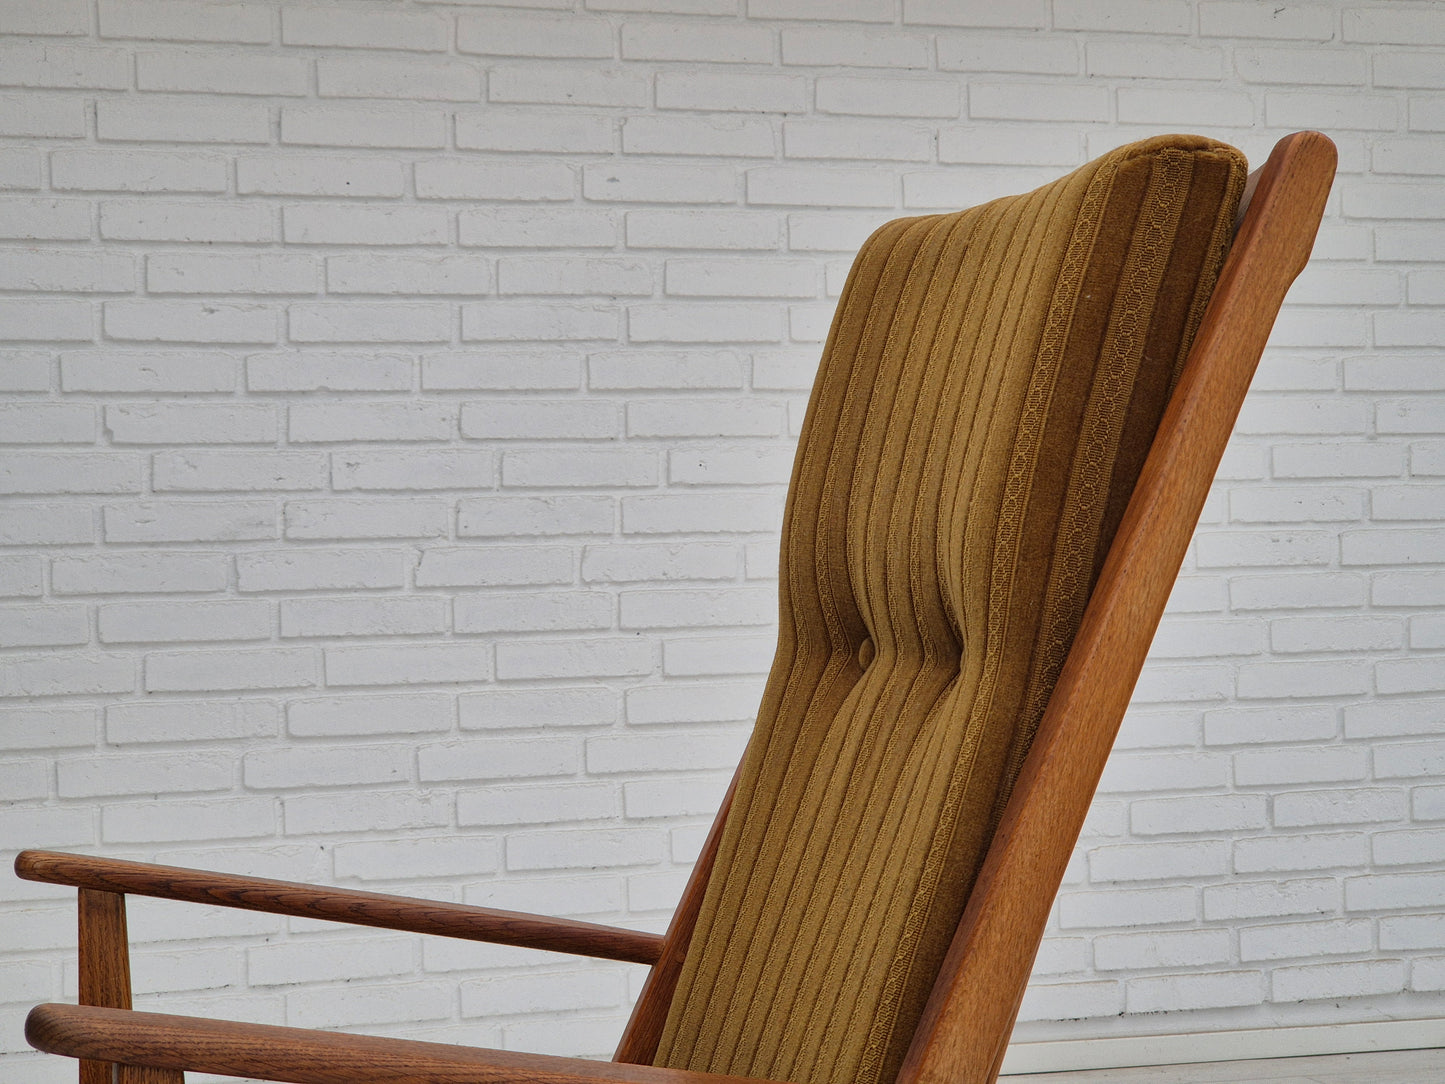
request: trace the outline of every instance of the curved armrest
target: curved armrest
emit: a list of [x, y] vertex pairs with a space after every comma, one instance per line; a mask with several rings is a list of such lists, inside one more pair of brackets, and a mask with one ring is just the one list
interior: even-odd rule
[[47, 1004], [33, 1008], [26, 1022], [26, 1037], [33, 1046], [45, 1052], [105, 1062], [251, 1077], [302, 1084], [362, 1084], [385, 1081], [389, 1084], [720, 1084], [757, 1084], [742, 1078], [671, 1069], [424, 1042], [83, 1006]]
[[663, 940], [661, 935], [589, 923], [452, 903], [112, 859], [41, 851], [22, 851], [15, 860], [15, 873], [24, 879], [116, 893], [139, 895], [496, 943], [651, 965], [660, 958]]

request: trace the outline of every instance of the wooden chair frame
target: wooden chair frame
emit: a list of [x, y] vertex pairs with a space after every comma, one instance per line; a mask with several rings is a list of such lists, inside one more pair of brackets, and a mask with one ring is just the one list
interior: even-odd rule
[[[739, 1078], [650, 1066], [714, 860], [728, 794], [666, 935], [454, 904], [36, 850], [20, 853], [14, 867], [21, 878], [78, 887], [81, 1005], [38, 1005], [27, 1019], [26, 1036], [36, 1048], [81, 1059], [81, 1084], [181, 1084], [184, 1069], [309, 1084], [516, 1082], [523, 1084], [726, 1084]], [[897, 1084], [991, 1084], [998, 1072], [1050, 908], [1247, 388], [1287, 289], [1308, 258], [1334, 174], [1335, 146], [1319, 132], [1286, 136], [1255, 175], [1246, 212], [1068, 657], [900, 1071]], [[653, 965], [613, 1063], [138, 1012], [131, 1005], [124, 895], [134, 894], [507, 944]]]

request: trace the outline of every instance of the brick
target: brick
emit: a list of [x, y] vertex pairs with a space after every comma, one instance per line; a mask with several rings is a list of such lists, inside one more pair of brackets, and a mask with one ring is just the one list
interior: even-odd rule
[[515, 832], [508, 835], [506, 842], [506, 865], [509, 870], [565, 869], [585, 864], [594, 868], [656, 864], [665, 857], [666, 834], [659, 830], [646, 828], [622, 829], [582, 829]]
[[441, 634], [447, 632], [449, 607], [445, 598], [438, 596], [410, 596], [381, 598], [312, 598], [283, 600], [280, 605], [280, 628], [282, 637], [349, 637]]
[[506, 452], [502, 462], [502, 483], [504, 487], [533, 487], [542, 488], [562, 486], [653, 487], [659, 482], [657, 453], [643, 449], [621, 449], [611, 450], [589, 449], [584, 452], [552, 451]]
[[455, 431], [455, 410], [450, 404], [421, 402], [378, 402], [342, 404], [293, 404], [288, 411], [288, 439], [294, 443], [372, 441], [428, 441], [447, 440]]
[[149, 99], [117, 99], [99, 99], [96, 104], [96, 127], [98, 138], [103, 141], [262, 144], [270, 141], [271, 122], [269, 108], [263, 103], [170, 100], [162, 102]]
[[404, 568], [408, 558], [404, 551], [379, 549], [372, 547], [361, 549], [332, 549], [307, 547], [273, 551], [253, 551], [236, 554], [237, 588], [243, 592], [314, 590], [354, 590], [400, 588], [405, 582]]
[[[545, 910], [549, 913], [580, 915], [614, 912], [622, 910], [622, 891], [620, 879], [612, 876], [575, 876], [566, 878], [550, 877], [530, 879], [509, 877], [505, 880], [480, 882], [466, 887], [464, 898], [466, 903], [536, 913]], [[520, 959], [534, 964], [536, 958], [530, 953]]]
[[571, 548], [539, 546], [515, 547], [478, 546], [469, 548], [428, 548], [421, 555], [415, 571], [416, 586], [477, 586], [567, 584], [573, 581], [573, 557]]
[[737, 212], [702, 210], [658, 210], [654, 211], [629, 211], [626, 216], [626, 238], [629, 249], [663, 248], [741, 250], [770, 250], [778, 247], [780, 238], [777, 218], [767, 213], [755, 211]]
[[460, 211], [458, 215], [458, 236], [460, 245], [505, 248], [610, 248], [616, 243], [618, 232], [616, 217], [606, 211], [559, 208], [544, 209], [494, 207]]
[[1021, 1002], [1019, 1018], [1025, 1021], [1033, 1020], [1084, 1019], [1093, 1016], [1115, 1016], [1124, 1013], [1124, 987], [1118, 982], [1083, 982], [1079, 983], [1030, 983]]
[[136, 84], [139, 90], [152, 91], [249, 95], [307, 96], [310, 88], [310, 65], [306, 60], [295, 57], [271, 56], [256, 53], [220, 54], [214, 50], [194, 51], [169, 50], [161, 53], [142, 52], [136, 55]]
[[44, 565], [38, 556], [0, 556], [0, 597], [39, 597], [42, 593], [42, 586]]
[[994, 83], [972, 82], [968, 89], [968, 117], [983, 119], [1045, 121], [1101, 121], [1109, 119], [1110, 105], [1108, 91], [1102, 87], [1072, 87], [1067, 95], [1059, 95], [1057, 87], [1046, 84]]
[[1337, 736], [1338, 730], [1335, 710], [1321, 706], [1281, 706], [1257, 709], [1235, 706], [1204, 713], [1204, 737], [1206, 745], [1263, 744], [1328, 740]]
[[289, 985], [323, 979], [348, 983], [355, 979], [376, 978], [406, 974], [413, 970], [415, 949], [412, 939], [405, 937], [372, 937], [313, 943], [289, 942], [282, 944], [252, 946], [246, 950], [246, 972], [248, 983], [257, 986]]
[[780, 500], [762, 495], [709, 493], [694, 495], [690, 494], [626, 497], [622, 499], [623, 531], [627, 534], [650, 534], [712, 532], [759, 532], [776, 530], [781, 520]]
[[529, 201], [569, 201], [575, 197], [576, 183], [573, 168], [559, 163], [494, 162], [446, 159], [419, 161], [415, 167], [415, 186], [418, 197], [424, 199], [479, 200], [525, 199]]
[[214, 691], [297, 688], [317, 685], [316, 655], [308, 648], [237, 649], [224, 652], [185, 651], [150, 653], [145, 660], [145, 687], [148, 692], [173, 691]]
[[232, 357], [208, 352], [167, 352], [108, 349], [93, 351], [73, 351], [62, 354], [60, 360], [61, 388], [68, 392], [129, 393], [231, 393], [236, 387], [237, 363]]
[[113, 444], [146, 444], [273, 443], [279, 435], [274, 407], [259, 404], [237, 405], [214, 403], [191, 403], [157, 402], [146, 404], [111, 405], [105, 408], [105, 427]]
[[553, 258], [502, 257], [498, 262], [498, 292], [503, 295], [533, 294], [556, 295], [613, 295], [649, 296], [653, 289], [651, 268], [645, 261], [631, 259], [610, 259], [576, 256]]
[[743, 384], [743, 360], [731, 351], [668, 352], [664, 353], [626, 351], [590, 354], [587, 360], [588, 387], [601, 390], [666, 389], [739, 389]]
[[[1127, 39], [1087, 41], [1085, 55], [1085, 73], [1090, 76], [1161, 79], [1189, 79], [1219, 81], [1224, 73], [1223, 52], [1218, 49], [1168, 43], [1141, 42]], [[1130, 29], [1139, 29], [1141, 24], [1138, 19], [1130, 19]]]
[[[937, 65], [941, 70], [970, 72], [995, 71], [1028, 74], [1049, 74], [1072, 75], [1080, 70], [1079, 47], [1074, 38], [1066, 35], [1037, 35], [1033, 37], [1020, 37], [982, 33], [955, 35], [943, 33], [936, 36]], [[1027, 10], [1021, 5], [986, 4], [986, 11], [996, 13], [999, 18], [1008, 18], [1009, 14]], [[939, 11], [935, 17], [941, 20], [949, 12], [960, 9], [957, 0], [928, 0]], [[1041, 28], [1047, 24], [1048, 14], [1043, 5], [1038, 3], [1036, 10], [1037, 26]], [[905, 21], [909, 21], [910, 8], [905, 7]], [[1009, 133], [998, 133], [1006, 138]]]
[[772, 662], [775, 644], [773, 638], [768, 636], [746, 637], [694, 637], [665, 641], [664, 646], [664, 673], [670, 676], [710, 676], [740, 674], [762, 674], [767, 672]]
[[1368, 776], [1368, 751], [1358, 747], [1322, 746], [1315, 748], [1302, 748], [1240, 752], [1234, 755], [1234, 775], [1237, 786], [1249, 786], [1362, 781]]
[[283, 294], [314, 294], [317, 290], [319, 277], [317, 263], [313, 257], [299, 254], [267, 253], [243, 254], [182, 253], [178, 254], [151, 254], [146, 257], [146, 289], [153, 294], [215, 294], [238, 293]]
[[276, 238], [274, 214], [268, 207], [258, 204], [240, 204], [222, 207], [207, 203], [152, 200], [109, 200], [100, 205], [100, 235], [107, 240], [138, 241], [261, 243], [270, 242]]
[[1332, 868], [1358, 869], [1369, 865], [1369, 840], [1362, 834], [1303, 835], [1292, 834], [1271, 838], [1241, 839], [1234, 842], [1234, 871], [1240, 873], [1317, 872]]
[[12, 342], [38, 341], [69, 342], [90, 341], [94, 336], [94, 316], [92, 306], [86, 301], [22, 299], [0, 301], [0, 338]]
[[338, 105], [301, 106], [288, 104], [281, 108], [281, 144], [297, 145], [414, 149], [440, 148], [446, 145], [447, 117], [440, 109]]
[[613, 340], [618, 337], [619, 313], [610, 305], [569, 304], [510, 301], [462, 305], [462, 340], [467, 341], [487, 341], [508, 342], [531, 341], [557, 342], [562, 341]]
[[32, 392], [48, 392], [51, 387], [51, 355], [39, 350], [0, 350], [0, 390], [17, 393]]
[[463, 404], [460, 422], [462, 437], [476, 439], [613, 439], [618, 435], [620, 419], [615, 403], [597, 400], [576, 399], [570, 400], [493, 401]]
[[418, 538], [445, 536], [448, 532], [451, 516], [451, 505], [445, 500], [409, 498], [376, 498], [368, 500], [333, 500], [321, 499], [286, 502], [284, 507], [285, 537], [292, 540], [316, 540]]
[[1126, 985], [1126, 1012], [1149, 1012], [1211, 1009], [1259, 1004], [1263, 997], [1263, 976], [1257, 971], [1234, 971], [1137, 978], [1129, 980]]
[[[445, 732], [451, 729], [455, 714], [454, 699], [450, 695], [419, 693], [406, 695], [329, 697], [292, 700], [286, 706], [286, 733], [296, 737], [324, 737], [419, 734]], [[344, 876], [341, 870], [338, 859], [337, 876]]]
[[219, 753], [191, 753], [129, 754], [109, 752], [103, 757], [66, 758], [57, 762], [58, 793], [62, 797], [83, 797], [164, 794], [226, 790], [232, 787], [235, 775], [233, 757]]
[[473, 295], [490, 293], [492, 288], [491, 262], [471, 255], [436, 257], [389, 256], [369, 254], [365, 256], [333, 256], [326, 260], [326, 279], [328, 292], [334, 294], [440, 294]]
[[611, 59], [615, 53], [613, 28], [604, 20], [573, 15], [558, 17], [509, 14], [489, 12], [484, 15], [460, 15], [457, 20], [457, 49], [460, 53], [500, 56]]
[[9, 86], [48, 88], [104, 89], [123, 90], [129, 87], [130, 64], [128, 55], [124, 50], [50, 44], [8, 43], [0, 46], [0, 83]]
[[57, 595], [124, 593], [128, 594], [214, 592], [224, 590], [227, 582], [228, 559], [219, 554], [198, 554], [171, 552], [133, 552], [55, 558], [52, 563], [51, 589]]
[[269, 501], [237, 502], [151, 502], [108, 506], [103, 507], [104, 538], [108, 542], [237, 541], [272, 539], [276, 537], [276, 505]]
[[616, 788], [605, 784], [569, 784], [550, 783], [541, 785], [488, 787], [484, 790], [459, 794], [457, 808], [459, 825], [534, 825], [610, 819], [617, 815]]
[[318, 94], [323, 98], [391, 98], [421, 101], [477, 102], [481, 99], [482, 73], [475, 65], [462, 61], [433, 59], [423, 66], [410, 59], [321, 56], [316, 63]]
[[630, 582], [668, 580], [707, 580], [732, 579], [738, 571], [738, 556], [736, 548], [730, 544], [708, 543], [683, 543], [672, 545], [639, 544], [623, 545], [590, 545], [583, 550], [582, 579], [593, 582]]
[[1356, 574], [1285, 573], [1280, 575], [1235, 577], [1231, 579], [1229, 586], [1231, 610], [1240, 611], [1286, 609], [1355, 607], [1363, 605], [1366, 595], [1366, 580]]
[[1228, 780], [1228, 760], [1217, 753], [1136, 753], [1114, 756], [1106, 768], [1099, 785], [1099, 790], [1104, 793], [1137, 793], [1169, 789], [1200, 789], [1223, 786]]
[[113, 301], [104, 303], [104, 329], [109, 338], [125, 341], [154, 342], [260, 344], [277, 340], [277, 312], [268, 306], [248, 304], [225, 304], [213, 302], [157, 301], [148, 299], [136, 301]]
[[359, 206], [316, 204], [302, 204], [285, 207], [283, 214], [285, 242], [292, 244], [440, 245], [448, 242], [450, 227], [446, 213], [436, 208], [408, 206]]
[[281, 42], [286, 45], [442, 52], [448, 48], [450, 34], [448, 21], [442, 13], [426, 11], [369, 11], [337, 6], [317, 8], [288, 8], [281, 11]]
[[1182, 931], [1150, 931], [1145, 933], [1102, 935], [1092, 939], [1094, 966], [1100, 971], [1134, 970], [1187, 967], [1228, 963], [1231, 957], [1230, 939], [1226, 930], [1186, 930]]
[[582, 68], [577, 66], [520, 66], [497, 67], [490, 72], [488, 83], [488, 101], [505, 103], [583, 105], [634, 108], [648, 106], [651, 90], [648, 77], [642, 73], [615, 69]]
[[1236, 530], [1226, 533], [1202, 533], [1195, 539], [1200, 568], [1219, 568], [1265, 566], [1322, 566], [1330, 563], [1337, 545], [1335, 537], [1325, 533], [1299, 530], [1282, 530], [1268, 533]]
[[1377, 528], [1366, 531], [1347, 531], [1341, 535], [1341, 563], [1348, 566], [1437, 563], [1445, 541], [1445, 531], [1426, 529], [1392, 529]]
[[339, 453], [333, 456], [332, 483], [335, 490], [394, 490], [481, 489], [492, 488], [495, 471], [494, 456], [489, 452], [442, 450], [415, 452], [398, 451]]
[[579, 744], [570, 738], [473, 738], [466, 741], [425, 745], [416, 750], [421, 782], [493, 779], [575, 775], [581, 765]]
[[400, 197], [405, 191], [402, 163], [376, 156], [358, 157], [310, 157], [287, 154], [283, 156], [241, 156], [236, 159], [237, 193], [244, 194], [373, 197]]
[[450, 643], [438, 642], [425, 644], [396, 644], [380, 646], [332, 647], [325, 648], [325, 669], [327, 685], [332, 686], [435, 684], [450, 684], [490, 680], [491, 674], [491, 644]]
[[1425, 656], [1411, 659], [1383, 660], [1375, 664], [1375, 685], [1378, 692], [1384, 694], [1445, 691], [1445, 676], [1442, 672], [1439, 657]]
[[188, 41], [264, 44], [272, 41], [270, 12], [264, 5], [251, 3], [221, 4], [191, 3], [184, 0], [99, 0], [99, 27], [101, 36], [109, 38], [137, 38], [151, 40]]
[[[1363, 86], [1369, 82], [1370, 58], [1362, 54], [1340, 50], [1317, 50], [1290, 48], [1236, 48], [1234, 52], [1234, 68], [1245, 81], [1270, 84], [1301, 84]], [[1381, 63], [1385, 58], [1377, 57], [1375, 71], [1375, 85], [1390, 85], [1381, 81]]]
[[92, 11], [88, 0], [50, 0], [44, 4], [23, 4], [9, 5], [0, 17], [0, 26], [6, 34], [47, 36], [84, 36], [91, 32]]
[[43, 606], [0, 606], [0, 647], [9, 648], [82, 645], [90, 640], [88, 613], [86, 606], [49, 603]]
[[[782, 338], [782, 311], [776, 306], [763, 304], [670, 302], [633, 304], [628, 307], [627, 317], [629, 336], [633, 343], [663, 342], [667, 343], [774, 342]], [[777, 409], [771, 404], [757, 404], [769, 407], [769, 412]]]
[[1320, 878], [1275, 882], [1243, 882], [1206, 886], [1203, 890], [1204, 917], [1207, 921], [1228, 920], [1334, 912], [1339, 906], [1340, 892], [1338, 883], [1333, 880]]
[[[1117, 92], [1118, 119], [1121, 123], [1160, 124], [1163, 116], [1177, 117], [1178, 121], [1198, 125], [1250, 126], [1256, 122], [1256, 111], [1252, 97], [1245, 92], [1190, 89], [1124, 87]], [[1289, 104], [1281, 103], [1275, 110], [1282, 114], [1290, 110]], [[1269, 123], [1282, 123], [1269, 114]]]
[[458, 113], [455, 119], [455, 139], [458, 148], [504, 152], [540, 152], [570, 154], [609, 154], [615, 150], [614, 119], [606, 114], [576, 115], [569, 113], [543, 114], [529, 109], [525, 112], [509, 113], [501, 109], [490, 109], [480, 114]]
[[553, 687], [532, 689], [489, 689], [463, 694], [458, 698], [461, 730], [480, 730], [549, 728], [563, 726], [592, 727], [609, 725], [618, 719], [617, 697], [611, 689], [601, 686]]
[[1404, 966], [1399, 960], [1345, 962], [1274, 968], [1270, 974], [1271, 996], [1274, 1000], [1293, 1002], [1397, 993], [1404, 989]]
[[412, 748], [408, 745], [367, 745], [330, 748], [303, 747], [269, 751], [251, 751], [242, 758], [242, 769], [245, 785], [250, 789], [292, 789], [306, 787], [353, 786], [406, 781], [411, 775]]
[[[123, 745], [137, 743], [163, 743], [270, 738], [277, 736], [279, 729], [279, 713], [274, 702], [262, 700], [213, 699], [193, 702], [183, 701], [139, 702], [108, 705], [105, 710], [105, 736], [109, 743]], [[166, 619], [155, 610], [140, 617], [155, 627]], [[199, 607], [211, 604], [186, 603]]]
[[746, 722], [752, 720], [757, 713], [761, 690], [756, 682], [742, 681], [733, 683], [687, 684], [635, 687], [628, 689], [625, 696], [627, 722], [639, 725], [703, 722]]
[[1274, 801], [1274, 823], [1281, 827], [1301, 827], [1317, 825], [1356, 824], [1399, 820], [1405, 817], [1405, 797], [1402, 791], [1384, 789], [1338, 788], [1332, 791], [1291, 792], [1278, 795]]
[[45, 138], [83, 138], [87, 132], [85, 102], [81, 99], [30, 91], [23, 96], [0, 96], [0, 135]]
[[409, 357], [393, 354], [380, 354], [370, 350], [361, 352], [308, 351], [303, 353], [257, 354], [246, 358], [246, 382], [248, 390], [260, 392], [333, 391], [408, 391], [412, 386], [413, 363]]
[[789, 120], [784, 125], [785, 157], [803, 159], [856, 159], [868, 161], [882, 160], [927, 162], [933, 158], [934, 136], [930, 130], [922, 127], [902, 126], [896, 123], [853, 120], [843, 121], [821, 120], [817, 121]]
[[1365, 703], [1347, 706], [1344, 711], [1346, 738], [1373, 738], [1395, 736], [1429, 735], [1445, 732], [1445, 714], [1438, 702], [1426, 700]]
[[1058, 904], [1059, 926], [1064, 929], [1096, 927], [1108, 928], [1195, 921], [1198, 916], [1195, 891], [1192, 887], [1179, 886], [1175, 887], [1070, 893], [1061, 897]]
[[536, 535], [611, 534], [614, 521], [614, 501], [606, 496], [558, 496], [545, 497], [483, 497], [460, 501], [458, 511], [457, 530], [460, 537], [504, 537], [510, 535]]
[[1395, 98], [1383, 95], [1307, 93], [1271, 91], [1265, 95], [1265, 122], [1273, 126], [1288, 126], [1299, 122], [1301, 117], [1322, 118], [1332, 129], [1357, 130], [1393, 130], [1397, 127], [1399, 108]]
[[[0, 404], [0, 444], [88, 444], [94, 441], [96, 432], [95, 409], [87, 404], [32, 403], [23, 405]], [[104, 464], [107, 457], [102, 457], [97, 462]], [[57, 462], [56, 457], [51, 457], [49, 462]]]
[[809, 19], [822, 21], [892, 22], [896, 6], [888, 0], [748, 0], [748, 16], [760, 19]]
[[1203, 0], [1199, 6], [1199, 31], [1202, 36], [1247, 37], [1301, 41], [1328, 41], [1334, 36], [1334, 11], [1327, 5], [1305, 4], [1276, 5], [1270, 8], [1242, 0]]
[[1357, 920], [1340, 920], [1328, 922], [1300, 923], [1279, 923], [1242, 929], [1240, 933], [1240, 960], [1244, 962], [1366, 953], [1370, 951], [1372, 942], [1371, 923]]
[[89, 509], [71, 504], [24, 504], [11, 501], [7, 507], [0, 507], [0, 545], [59, 545], [91, 542], [94, 537], [93, 517]]
[[625, 975], [619, 971], [573, 970], [557, 972], [540, 972], [461, 983], [461, 1002], [463, 1015], [478, 1016], [558, 1010], [613, 1009], [627, 1000]]
[[841, 27], [810, 26], [806, 28], [784, 28], [780, 35], [782, 61], [784, 65], [871, 67], [898, 69], [923, 69], [929, 67], [930, 51], [928, 37], [911, 33], [893, 33], [871, 29], [865, 30]]
[[451, 307], [445, 303], [429, 302], [378, 302], [356, 303], [321, 302], [291, 304], [287, 315], [289, 338], [296, 343], [322, 343], [375, 342], [404, 343], [445, 342], [451, 340], [454, 321]]
[[295, 490], [320, 489], [326, 484], [327, 465], [324, 453], [300, 452], [195, 452], [157, 452], [152, 461], [152, 486], [156, 491], [201, 492]]
[[661, 71], [656, 78], [656, 99], [658, 109], [725, 111], [748, 113], [804, 113], [808, 111], [809, 86], [806, 77], [789, 74], [750, 74]]
[[[1371, 856], [1375, 865], [1387, 866], [1437, 864], [1445, 850], [1445, 833], [1440, 830], [1416, 830], [1379, 833], [1372, 838]], [[1356, 868], [1366, 865], [1363, 861]]]
[[354, 983], [334, 990], [305, 989], [288, 993], [286, 1023], [296, 1027], [355, 1026], [449, 1020], [454, 1010], [456, 996], [453, 990], [425, 983], [391, 983], [369, 986]]
[[50, 158], [51, 184], [53, 189], [128, 192], [176, 192], [221, 193], [227, 189], [227, 159], [218, 155], [182, 155], [163, 152], [108, 148], [109, 149], [54, 151]]
[[547, 678], [559, 679], [639, 676], [653, 673], [655, 652], [653, 644], [628, 637], [624, 639], [538, 641], [534, 642], [502, 641], [497, 644], [497, 678], [502, 681]]
[[624, 591], [620, 596], [621, 628], [677, 628], [699, 626], [770, 625], [777, 618], [775, 592], [765, 588], [728, 587], [690, 590], [676, 589]]
[[621, 56], [627, 60], [680, 61], [762, 64], [772, 64], [775, 55], [774, 36], [770, 27], [748, 24], [665, 22], [637, 21], [622, 24], [621, 33]]
[[247, 797], [176, 801], [154, 801], [108, 804], [101, 810], [102, 838], [106, 843], [141, 843], [176, 842], [192, 840], [236, 839], [274, 835], [276, 822], [275, 808], [271, 799]]

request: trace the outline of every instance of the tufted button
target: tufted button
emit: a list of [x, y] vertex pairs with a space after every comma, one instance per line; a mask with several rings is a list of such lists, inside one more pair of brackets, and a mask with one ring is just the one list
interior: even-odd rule
[[875, 647], [871, 638], [865, 638], [859, 646], [857, 657], [860, 668], [866, 670], [875, 656]]

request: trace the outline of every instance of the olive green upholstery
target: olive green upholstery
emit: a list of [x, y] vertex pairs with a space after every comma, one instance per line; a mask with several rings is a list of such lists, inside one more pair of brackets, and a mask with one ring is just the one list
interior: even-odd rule
[[1049, 695], [1221, 265], [1245, 178], [1244, 158], [1230, 147], [1195, 137], [1167, 136], [1121, 148], [1040, 189], [965, 211], [891, 221], [869, 239], [852, 268], [824, 353], [797, 453], [782, 538], [780, 643], [707, 893], [656, 1058], [656, 1064], [812, 1084], [885, 1084], [894, 1078]]

